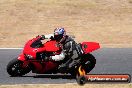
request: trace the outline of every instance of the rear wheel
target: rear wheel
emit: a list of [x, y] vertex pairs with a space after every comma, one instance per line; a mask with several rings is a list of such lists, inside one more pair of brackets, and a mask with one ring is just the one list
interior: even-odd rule
[[84, 57], [83, 61], [82, 62], [82, 66], [85, 70], [87, 74], [88, 73], [95, 67], [96, 61], [95, 57], [91, 54], [86, 54]]
[[27, 65], [27, 66], [23, 68], [23, 62], [17, 59], [14, 59], [10, 61], [7, 66], [7, 71], [10, 76], [21, 76], [26, 74], [30, 72], [31, 70], [29, 65]]
[[[82, 64], [82, 68], [85, 70], [86, 74], [88, 73], [95, 67], [96, 61], [95, 57], [91, 54], [86, 54], [85, 56], [84, 54], [82, 61], [81, 59], [81, 64], [78, 65], [78, 66], [72, 67], [74, 68], [70, 70], [70, 74], [74, 77], [76, 78], [77, 75], [79, 75], [78, 70], [79, 66], [81, 66]], [[74, 70], [73, 71], [73, 69], [74, 69]]]

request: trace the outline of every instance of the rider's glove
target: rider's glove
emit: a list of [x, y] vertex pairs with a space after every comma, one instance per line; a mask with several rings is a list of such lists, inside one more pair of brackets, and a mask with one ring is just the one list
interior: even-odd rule
[[45, 57], [45, 59], [43, 60], [48, 61], [52, 61], [54, 60], [50, 57]]

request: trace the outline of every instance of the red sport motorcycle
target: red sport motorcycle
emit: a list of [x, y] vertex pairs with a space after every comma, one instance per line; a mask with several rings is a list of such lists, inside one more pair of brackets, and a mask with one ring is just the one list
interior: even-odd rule
[[[59, 44], [59, 43], [54, 40], [50, 40], [48, 41], [44, 40], [42, 41], [40, 36], [37, 36], [37, 37], [30, 40], [25, 44], [23, 51], [18, 57], [10, 61], [7, 66], [7, 71], [10, 76], [22, 76], [30, 72], [31, 70], [33, 73], [42, 74], [56, 74], [58, 73], [58, 69], [57, 69], [59, 65], [65, 62], [65, 60], [60, 62], [54, 61], [49, 61], [45, 60], [45, 58], [51, 56], [55, 55], [60, 54], [61, 50], [62, 50]], [[83, 75], [90, 72], [94, 67], [96, 63], [96, 60], [92, 54], [89, 53], [100, 48], [99, 43], [93, 42], [83, 42], [78, 44], [83, 51], [84, 53], [81, 58], [80, 64], [72, 69], [72, 71], [67, 72], [63, 72], [65, 73], [73, 75]]]

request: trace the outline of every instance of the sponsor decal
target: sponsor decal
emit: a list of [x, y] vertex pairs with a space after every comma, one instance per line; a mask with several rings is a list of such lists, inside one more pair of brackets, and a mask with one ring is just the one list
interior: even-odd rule
[[77, 82], [78, 84], [82, 85], [86, 83], [93, 82], [121, 82], [130, 83], [131, 81], [131, 76], [128, 74], [89, 74], [85, 75], [80, 75], [80, 77], [78, 77]]

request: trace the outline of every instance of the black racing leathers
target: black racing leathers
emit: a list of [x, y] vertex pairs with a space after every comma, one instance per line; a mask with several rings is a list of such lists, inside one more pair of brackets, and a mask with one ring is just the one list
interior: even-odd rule
[[65, 53], [66, 57], [65, 60], [66, 58], [66, 62], [62, 64], [58, 67], [59, 71], [62, 72], [69, 70], [71, 70], [71, 68], [72, 68], [77, 65], [78, 65], [80, 61], [80, 57], [82, 54], [83, 53], [80, 46], [70, 37], [68, 36], [66, 36], [65, 40], [62, 42], [61, 42], [63, 46], [63, 49]]

